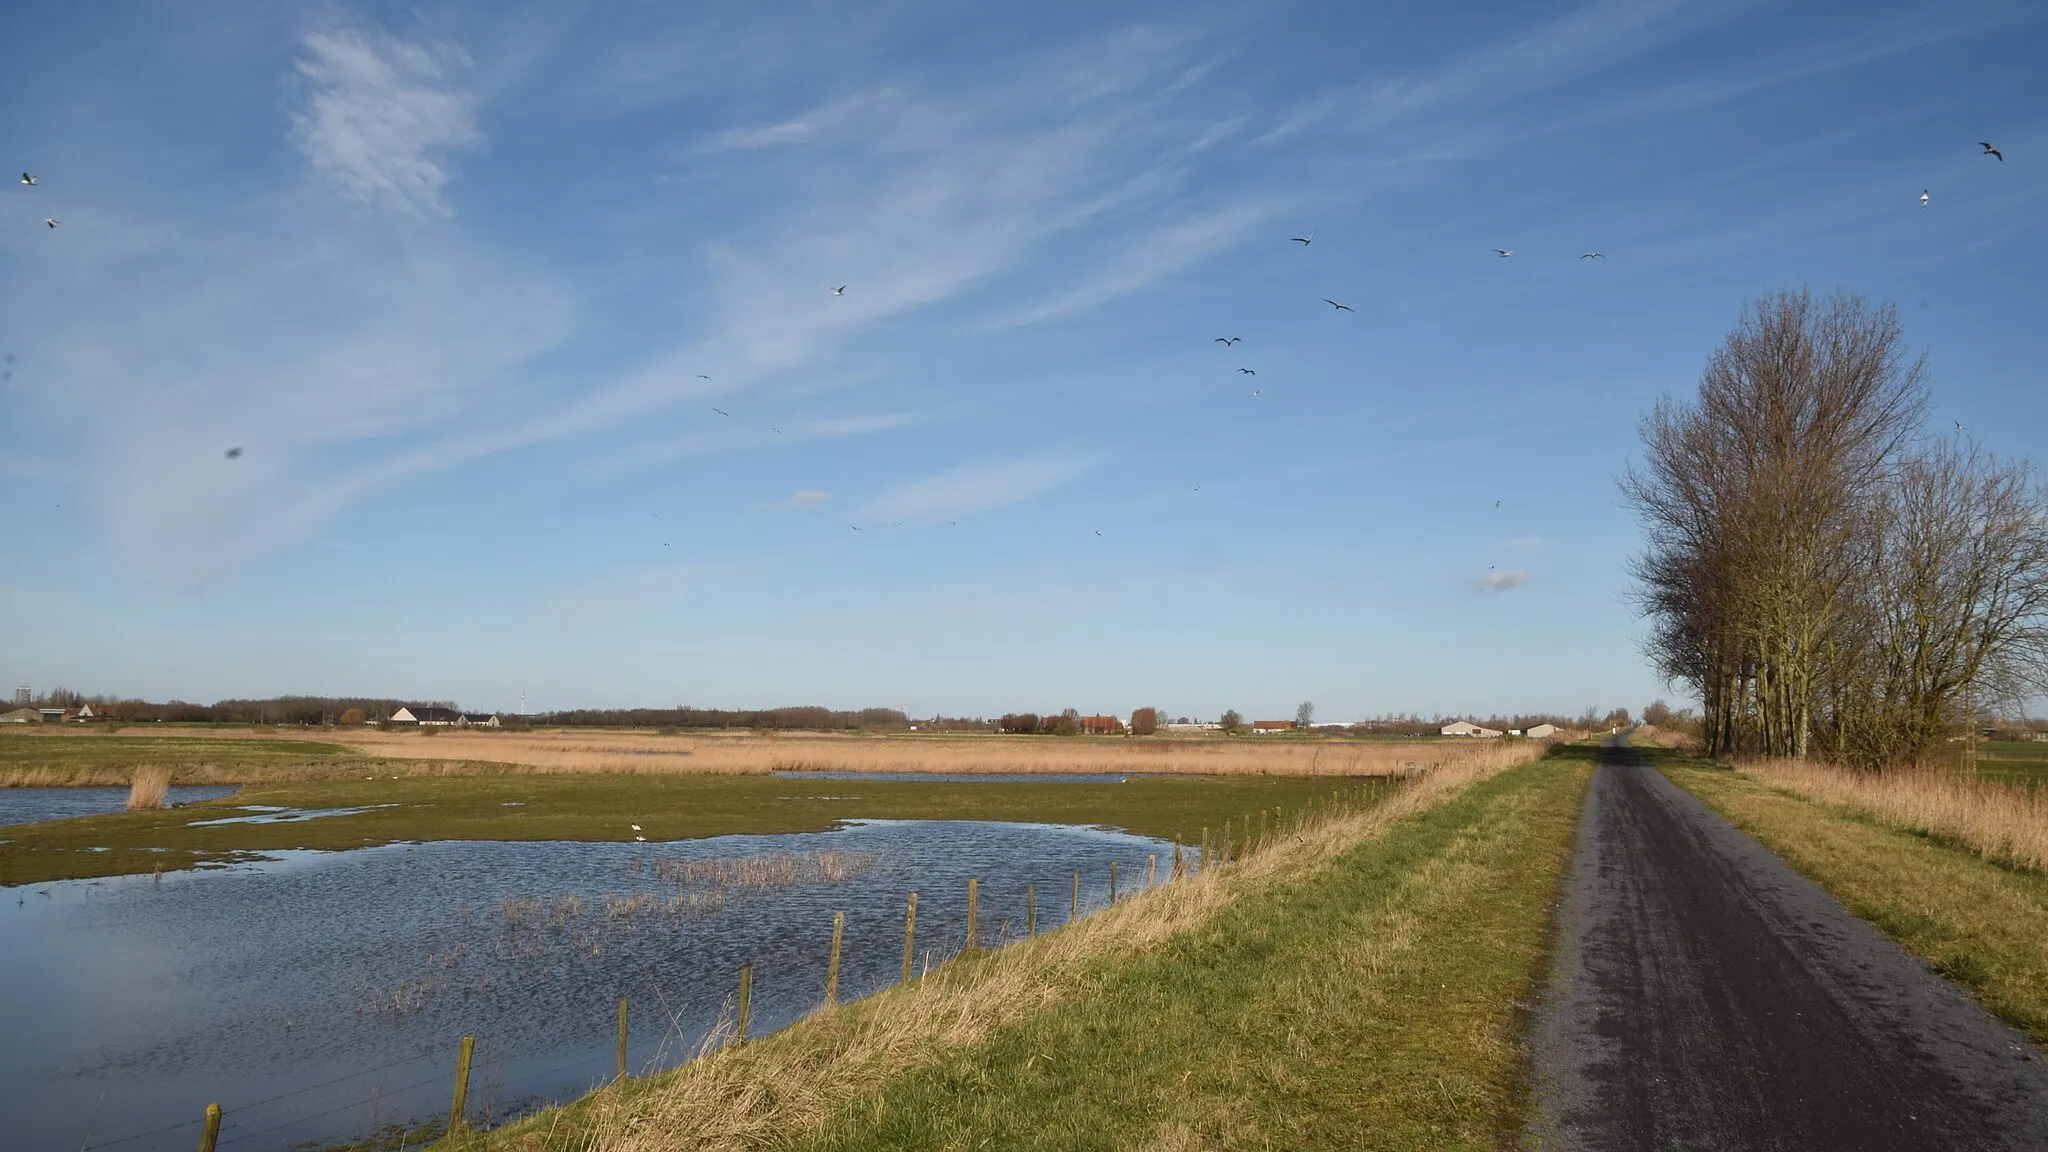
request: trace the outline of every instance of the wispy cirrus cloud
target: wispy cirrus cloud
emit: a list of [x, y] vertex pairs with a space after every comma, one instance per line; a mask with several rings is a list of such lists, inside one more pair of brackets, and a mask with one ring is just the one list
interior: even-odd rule
[[408, 41], [379, 32], [344, 28], [305, 34], [296, 70], [306, 88], [302, 105], [292, 112], [292, 141], [316, 170], [336, 183], [345, 194], [358, 202], [418, 213], [447, 213], [444, 191], [455, 175], [449, 153], [481, 143], [473, 95], [452, 82], [451, 72], [468, 64], [467, 56], [448, 44]]
[[960, 467], [890, 489], [861, 509], [861, 516], [873, 519], [934, 520], [984, 512], [1021, 503], [1043, 494], [1096, 468], [1100, 460], [1086, 457], [1043, 455]]

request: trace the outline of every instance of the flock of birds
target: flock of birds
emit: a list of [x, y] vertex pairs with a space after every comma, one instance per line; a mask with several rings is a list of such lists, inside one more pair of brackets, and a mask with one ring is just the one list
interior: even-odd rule
[[[2003, 163], [2003, 152], [1989, 141], [1978, 141], [1982, 154]], [[1306, 249], [1314, 244], [1319, 231], [1311, 230], [1306, 235], [1290, 237], [1289, 241]], [[15, 358], [13, 352], [4, 357], [5, 369], [0, 371], [0, 381], [11, 380]], [[1327, 297], [1321, 299], [1337, 313], [1357, 311], [1348, 304]], [[24, 170], [20, 176], [20, 185], [32, 189], [39, 186], [38, 177]], [[1243, 342], [1239, 336], [1219, 336], [1213, 341], [1229, 349]], [[243, 456], [242, 446], [231, 446], [224, 451], [225, 459], [234, 460]], [[1501, 259], [1513, 258], [1516, 252], [1510, 248], [1493, 248], [1493, 252]], [[43, 221], [47, 229], [56, 230], [62, 223], [56, 216], [46, 216]], [[1921, 208], [1929, 207], [1931, 200], [1930, 189], [1923, 189], [1918, 198]], [[1605, 259], [1605, 253], [1597, 250], [1583, 253], [1579, 260]], [[832, 297], [844, 297], [849, 284], [829, 287]], [[1252, 367], [1238, 367], [1237, 373], [1255, 380], [1258, 372]], [[714, 406], [711, 411], [721, 417], [730, 418], [730, 412]], [[1262, 390], [1254, 387], [1248, 394], [1249, 399], [1260, 398]], [[768, 425], [775, 434], [782, 435], [780, 427]], [[698, 374], [697, 379], [710, 381], [710, 375]], [[854, 531], [862, 531], [859, 525], [848, 525]], [[1500, 508], [1500, 501], [1495, 501], [1495, 509]], [[1101, 530], [1095, 530], [1094, 535], [1101, 536]], [[956, 522], [948, 521], [949, 526], [957, 526]], [[901, 526], [901, 520], [891, 526]], [[1193, 489], [1200, 492], [1200, 484]]]

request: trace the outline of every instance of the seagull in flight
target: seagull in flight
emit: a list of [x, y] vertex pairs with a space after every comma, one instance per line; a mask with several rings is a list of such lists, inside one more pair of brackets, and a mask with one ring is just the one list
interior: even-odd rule
[[1494, 251], [1502, 258], [1507, 258], [1513, 256], [1513, 250], [1501, 248], [1495, 248]]
[[225, 455], [226, 459], [235, 459], [241, 456], [243, 449], [237, 445], [226, 450]]
[[1581, 259], [1605, 259], [1604, 253], [1596, 251], [1592, 251], [1582, 255]]
[[1928, 206], [1930, 198], [1928, 190], [1924, 189], [1919, 198], [1920, 205], [1924, 208]]
[[1214, 342], [1224, 343], [1228, 346], [1241, 342], [1241, 338], [1237, 337], [1223, 338], [1215, 338]]
[[23, 172], [20, 178], [20, 182], [25, 186], [33, 187], [37, 185], [37, 179], [31, 174], [27, 172]]
[[1256, 371], [1248, 368], [1241, 368], [1237, 370], [1242, 374], [1253, 376], [1257, 375]]
[[1310, 245], [1317, 234], [1317, 231], [1312, 231], [1305, 237], [1297, 237], [1289, 238], [1294, 242], [1299, 243], [1306, 247]]
[[703, 374], [698, 374], [697, 377], [699, 379], [709, 380], [712, 378], [710, 376]]
[[711, 410], [722, 416], [729, 416], [729, 413], [715, 407]]
[[1996, 157], [2001, 163], [2003, 159], [2001, 151], [1990, 143], [1979, 141], [1980, 145], [1983, 150], [1983, 154]]
[[849, 525], [850, 529], [854, 531], [860, 531], [862, 530], [859, 526], [855, 525]]
[[1349, 306], [1324, 297], [1323, 302], [1331, 305], [1336, 311], [1356, 311]]
[[1966, 432], [1966, 428], [1958, 421], [1954, 424], [1956, 432], [1961, 433]]
[[1094, 535], [1098, 537], [1102, 536], [1102, 534], [1099, 530], [1095, 530]]
[[779, 435], [782, 434], [780, 428], [771, 425], [771, 431], [772, 431]]
[[833, 296], [843, 296], [847, 285], [840, 285], [831, 289]]
[[1501, 501], [1496, 499], [1494, 506], [1498, 510], [1501, 506]]
[[46, 218], [44, 222], [48, 228], [54, 229], [58, 227], [61, 222], [55, 218]]
[[1258, 398], [1261, 394], [1261, 390], [1254, 389], [1251, 393], [1248, 394], [1248, 398]]

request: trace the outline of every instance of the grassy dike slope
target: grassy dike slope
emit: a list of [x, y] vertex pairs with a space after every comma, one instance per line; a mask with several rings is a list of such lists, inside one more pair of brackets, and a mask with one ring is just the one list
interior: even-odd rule
[[1856, 915], [1868, 921], [1937, 970], [1970, 990], [1985, 1007], [2028, 1033], [2038, 1043], [2048, 1046], [2048, 875], [1990, 862], [1965, 849], [1924, 835], [1885, 827], [1861, 812], [1809, 800], [1724, 767], [1663, 750], [1646, 749], [1665, 774], [1820, 885]]
[[1377, 810], [1284, 842], [1218, 874], [1150, 893], [1063, 932], [940, 970], [917, 985], [822, 1014], [780, 1034], [650, 1080], [612, 1089], [494, 1136], [494, 1147], [629, 1150], [760, 1147], [841, 1149], [1026, 1148], [1056, 1149], [1499, 1148], [1518, 1130], [1521, 1012], [1539, 971], [1554, 897], [1592, 762], [1592, 749], [1571, 748], [1454, 791], [1405, 790]]

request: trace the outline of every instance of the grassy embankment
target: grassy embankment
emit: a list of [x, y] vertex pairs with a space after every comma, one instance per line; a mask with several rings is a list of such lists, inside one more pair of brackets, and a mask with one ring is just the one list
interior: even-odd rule
[[1668, 751], [1647, 750], [1672, 780], [1696, 795], [1921, 959], [1968, 989], [1988, 1008], [2048, 1046], [2048, 880], [2037, 855], [2028, 860], [2026, 844], [2048, 844], [2048, 800], [2041, 793], [1936, 777], [1863, 778], [1815, 766], [1757, 765], [1739, 771]]
[[1562, 748], [1543, 762], [1498, 770], [1534, 750], [1508, 749], [1410, 782], [1377, 807], [1345, 812], [1287, 835], [1231, 866], [1130, 900], [1067, 930], [941, 967], [920, 982], [818, 1014], [789, 1029], [655, 1077], [622, 1083], [487, 1136], [495, 1149], [625, 1152], [709, 1148], [1494, 1148], [1518, 1131], [1521, 1010], [1539, 973], [1558, 876], [1568, 856], [1592, 750]]
[[[289, 848], [346, 849], [404, 840], [633, 840], [637, 823], [651, 842], [732, 834], [824, 831], [847, 819], [965, 819], [1102, 825], [1198, 843], [1205, 826], [1220, 834], [1225, 819], [1240, 822], [1264, 808], [1297, 807], [1338, 790], [1354, 797], [1387, 787], [1390, 780], [1232, 776], [1132, 779], [1125, 783], [888, 781], [692, 775], [634, 776], [571, 774], [338, 780], [246, 787], [234, 798], [165, 811], [137, 811], [0, 829], [0, 885], [170, 870], [235, 859], [239, 853]], [[290, 823], [193, 826], [191, 822], [233, 816], [241, 804], [327, 810], [389, 804], [358, 813]]]

